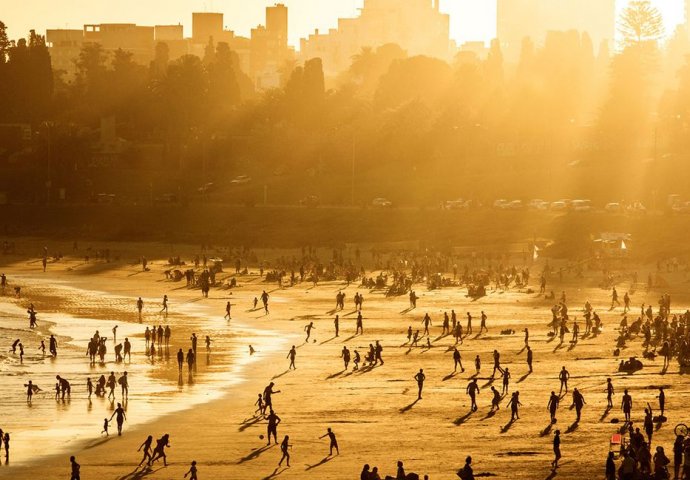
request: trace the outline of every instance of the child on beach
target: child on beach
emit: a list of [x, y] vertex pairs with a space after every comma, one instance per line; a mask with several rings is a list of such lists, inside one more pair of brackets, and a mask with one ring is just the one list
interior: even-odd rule
[[191, 466], [188, 472], [184, 474], [184, 478], [187, 478], [187, 475], [190, 475], [190, 480], [198, 480], [197, 473], [196, 461], [192, 461]]
[[256, 407], [257, 405], [257, 409], [254, 414], [258, 413], [265, 414], [265, 406], [263, 402], [263, 398], [261, 393], [258, 394], [258, 399], [255, 403]]
[[108, 430], [109, 426], [109, 420], [106, 418], [104, 418], [103, 429], [101, 433], [101, 436], [104, 432], [106, 435], [107, 436], [109, 436]]

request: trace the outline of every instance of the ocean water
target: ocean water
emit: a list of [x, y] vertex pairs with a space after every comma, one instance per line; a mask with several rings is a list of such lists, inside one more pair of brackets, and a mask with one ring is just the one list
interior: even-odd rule
[[[226, 395], [243, 380], [242, 371], [247, 364], [283, 347], [281, 339], [268, 333], [258, 332], [233, 320], [230, 324], [220, 315], [201, 303], [175, 305], [175, 314], [167, 317], [145, 318], [144, 323], [77, 317], [62, 312], [48, 313], [38, 312], [39, 330], [30, 330], [24, 301], [19, 305], [10, 302], [7, 297], [0, 297], [0, 427], [12, 436], [9, 462], [0, 454], [0, 462], [4, 466], [32, 463], [47, 455], [69, 452], [102, 439], [101, 432], [104, 418], [110, 418], [118, 402], [122, 402], [128, 416], [123, 433], [135, 426], [145, 424], [161, 416], [190, 408]], [[112, 370], [118, 379], [123, 371], [128, 371], [129, 395], [125, 403], [118, 384], [114, 401], [93, 395], [89, 401], [85, 381], [89, 376], [95, 385], [101, 374], [107, 377]], [[99, 301], [111, 308], [113, 304], [133, 304], [135, 299], [94, 291], [76, 289], [68, 285], [53, 285], [49, 288], [59, 298], [86, 298], [97, 305]], [[153, 359], [146, 355], [144, 332], [147, 324], [170, 323], [172, 331], [171, 347], [169, 352], [160, 349]], [[193, 330], [199, 338], [196, 372], [190, 377], [185, 363], [182, 375], [178, 375], [176, 352], [180, 346], [185, 353], [191, 346], [189, 338]], [[90, 364], [85, 348], [96, 330], [107, 337], [108, 352], [104, 363]], [[116, 363], [111, 329], [118, 324], [117, 335], [118, 344], [127, 336], [132, 344], [132, 360]], [[64, 400], [55, 398], [56, 374], [71, 382], [71, 397]], [[58, 337], [58, 355], [54, 359], [47, 350], [45, 357], [39, 350], [40, 340], [44, 339], [48, 351], [50, 333]], [[26, 400], [26, 384], [29, 379], [43, 390], [34, 396], [30, 406]], [[23, 362], [9, 350], [14, 339], [21, 339], [25, 352]], [[204, 335], [210, 335], [213, 340], [211, 354], [205, 354]], [[259, 353], [251, 358], [248, 354], [248, 344], [253, 344]], [[114, 421], [109, 434], [118, 434]], [[131, 312], [123, 313], [123, 318], [134, 318]], [[151, 305], [160, 301], [152, 299], [143, 299]]]

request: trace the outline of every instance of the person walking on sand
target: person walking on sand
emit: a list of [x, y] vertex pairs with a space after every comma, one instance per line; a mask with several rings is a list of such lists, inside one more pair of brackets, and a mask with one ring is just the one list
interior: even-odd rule
[[614, 393], [614, 388], [612, 384], [612, 380], [609, 376], [607, 379], [606, 394], [607, 392], [607, 410], [609, 410], [613, 408], [613, 404], [612, 400]]
[[118, 432], [118, 436], [121, 436], [123, 424], [126, 419], [126, 415], [124, 410], [121, 404], [117, 402], [117, 407], [108, 421], [112, 421], [113, 417], [116, 417], [116, 420]]
[[575, 408], [577, 417], [576, 418], [576, 422], [579, 422], [581, 418], [581, 412], [583, 407], [586, 403], [584, 397], [579, 390], [575, 388], [572, 393], [573, 402], [572, 404]]
[[565, 393], [569, 392], [568, 391], [568, 381], [570, 377], [570, 375], [568, 371], [566, 369], [563, 365], [562, 369], [559, 374], [560, 386], [560, 392], [558, 393], [562, 393], [564, 388], [565, 388]]
[[509, 383], [511, 376], [511, 375], [508, 368], [506, 367], [503, 373], [502, 380], [502, 394], [506, 394], [508, 391], [509, 387]]
[[431, 319], [428, 313], [425, 313], [425, 315], [421, 323], [423, 323], [424, 327], [423, 335], [429, 335], [429, 326], [432, 324]]
[[468, 335], [472, 334], [472, 317], [470, 313], [471, 312], [467, 312], [467, 323], [466, 334]]
[[271, 445], [271, 435], [273, 435], [276, 444], [278, 444], [277, 437], [277, 426], [280, 424], [281, 420], [275, 413], [271, 408], [269, 414], [267, 417], [267, 431], [268, 441], [267, 445]]
[[71, 475], [70, 480], [80, 480], [80, 466], [76, 461], [75, 456], [71, 456], [70, 459], [71, 471]]
[[363, 334], [363, 318], [361, 312], [358, 312], [357, 318], [356, 321], [356, 335], [359, 334]]
[[500, 409], [501, 394], [493, 385], [489, 388], [491, 388], [492, 396], [492, 404], [490, 409], [490, 413], [496, 411]]
[[494, 366], [493, 371], [491, 376], [492, 380], [495, 376], [497, 370], [502, 375], [504, 372], [500, 365], [500, 353], [496, 350], [494, 350], [493, 353]]
[[184, 474], [184, 478], [187, 478], [188, 474], [190, 476], [190, 480], [198, 480], [197, 473], [196, 461], [192, 461], [191, 464], [190, 468], [187, 473]]
[[289, 443], [289, 436], [286, 435], [280, 445], [282, 456], [278, 464], [279, 467], [282, 466], [282, 462], [286, 460], [287, 467], [290, 467], [290, 456], [288, 451], [291, 446]]
[[486, 326], [486, 322], [487, 318], [488, 318], [484, 312], [485, 311], [481, 311], [480, 333], [479, 331], [480, 335], [484, 329], [488, 334], [488, 327]]
[[343, 359], [344, 363], [344, 370], [347, 370], [348, 368], [351, 357], [350, 351], [348, 350], [346, 346], [344, 346], [341, 353], [341, 358]]
[[454, 347], [453, 355], [454, 365], [454, 372], [457, 372], [458, 365], [461, 369], [461, 372], [464, 372], [465, 370], [462, 365], [461, 356], [461, 355], [457, 347]]
[[527, 364], [529, 368], [529, 374], [533, 372], [532, 362], [533, 364], [533, 352], [530, 346], [528, 345], [526, 346], [527, 352]]
[[166, 295], [164, 295], [162, 302], [162, 308], [160, 312], [161, 313], [165, 312], [166, 316], [168, 313], [168, 296]]
[[560, 436], [560, 430], [556, 430], [554, 433], [553, 444], [554, 456], [554, 460], [552, 463], [553, 470], [558, 468], [558, 462], [562, 456], [560, 448], [561, 441]]
[[470, 396], [471, 402], [471, 411], [476, 412], [478, 408], [476, 401], [476, 395], [479, 393], [480, 389], [477, 383], [477, 378], [473, 378], [469, 383], [466, 389], [466, 394]]
[[621, 408], [624, 413], [626, 422], [630, 422], [631, 418], [631, 412], [633, 404], [632, 397], [625, 388], [621, 403]]
[[418, 373], [414, 376], [415, 381], [416, 380], [418, 387], [418, 400], [422, 400], [422, 393], [424, 382], [426, 378], [425, 374], [423, 373], [423, 369], [420, 369]]
[[295, 363], [296, 353], [296, 347], [293, 345], [288, 354], [286, 358], [290, 358], [289, 370], [292, 369], [296, 369]]
[[557, 419], [556, 418], [556, 413], [560, 400], [560, 396], [556, 395], [554, 391], [552, 391], [549, 400], [547, 404], [547, 409], [550, 413], [551, 424], [555, 424]]
[[333, 456], [333, 452], [334, 448], [336, 451], [336, 455], [339, 455], [339, 449], [336, 437], [335, 435], [330, 427], [328, 427], [327, 430], [326, 434], [322, 435], [319, 439], [322, 439], [328, 436], [330, 440], [329, 452], [329, 456]]
[[506, 407], [506, 408], [510, 407], [511, 411], [511, 423], [519, 419], [519, 406], [523, 406], [519, 400], [519, 391], [515, 391], [511, 396], [511, 398]]
[[150, 434], [145, 441], [141, 445], [138, 449], [137, 452], [141, 451], [143, 448], [143, 457], [139, 464], [140, 467], [144, 462], [148, 462], [152, 458], [151, 451], [151, 447], [153, 440], [153, 438]]
[[309, 343], [308, 342], [310, 338], [312, 329], [314, 329], [316, 328], [313, 323], [313, 321], [304, 327], [304, 331], [306, 332], [306, 336], [305, 343]]

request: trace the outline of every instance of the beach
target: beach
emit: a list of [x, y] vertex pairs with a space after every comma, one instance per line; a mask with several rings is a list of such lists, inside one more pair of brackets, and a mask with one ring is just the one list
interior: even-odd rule
[[[384, 475], [395, 475], [395, 461], [403, 460], [406, 470], [436, 478], [455, 478], [467, 455], [472, 455], [475, 472], [496, 478], [545, 478], [551, 475], [553, 429], [561, 429], [563, 458], [558, 478], [601, 478], [611, 435], [620, 428], [610, 420], [621, 417], [620, 396], [627, 387], [634, 398], [633, 421], [641, 427], [643, 405], [657, 406], [657, 387], [666, 387], [668, 420], [654, 435], [654, 443], [672, 447], [674, 424], [688, 421], [686, 400], [690, 387], [674, 361], [664, 376], [659, 375], [663, 359], [645, 360], [645, 368], [631, 376], [616, 372], [620, 358], [613, 356], [622, 307], [609, 311], [610, 291], [599, 288], [597, 272], [582, 279], [566, 278], [549, 288], [567, 293], [571, 313], [581, 318], [582, 307], [588, 299], [603, 319], [604, 333], [556, 348], [559, 341], [547, 337], [553, 302], [525, 289], [492, 292], [476, 301], [466, 296], [466, 289], [454, 287], [430, 290], [419, 284], [417, 309], [410, 309], [407, 296], [390, 296], [339, 281], [280, 288], [259, 278], [257, 265], [250, 265], [248, 274], [234, 275], [229, 261], [221, 278], [237, 278], [237, 288], [212, 289], [207, 300], [198, 290], [164, 279], [171, 246], [155, 244], [112, 244], [121, 257], [109, 263], [93, 259], [87, 265], [80, 254], [70, 254], [41, 272], [39, 240], [26, 241], [23, 255], [0, 259], [11, 284], [22, 284], [22, 299], [13, 299], [8, 291], [0, 300], [10, 333], [30, 337], [24, 311], [34, 302], [42, 335], [56, 332], [66, 353], [53, 361], [36, 359], [35, 338], [31, 337], [31, 361], [24, 366], [2, 363], [3, 397], [13, 415], [36, 417], [31, 420], [1, 418], [0, 427], [13, 433], [9, 465], [3, 461], [0, 476], [11, 478], [68, 478], [70, 454], [81, 464], [82, 478], [131, 479], [180, 478], [196, 459], [200, 478], [254, 479], [273, 478], [356, 478], [366, 462]], [[124, 435], [99, 436], [103, 416], [112, 414], [112, 406], [96, 398], [89, 405], [83, 380], [89, 371], [85, 340], [96, 325], [109, 336], [113, 323], [118, 325], [118, 339], [129, 334], [133, 343], [130, 389]], [[281, 419], [277, 437], [290, 436], [291, 467], [276, 468], [281, 456], [278, 446], [266, 447], [266, 420], [253, 416], [256, 397], [270, 381], [275, 382], [274, 409]], [[51, 393], [35, 398], [28, 408], [22, 385], [31, 375], [43, 375], [68, 368], [75, 380], [70, 404], [57, 403]], [[512, 371], [510, 391], [520, 390], [520, 420], [511, 424], [506, 397], [497, 413], [489, 414], [491, 384], [500, 390], [501, 379], [490, 381], [493, 349], [501, 351], [501, 363]], [[570, 386], [579, 388], [586, 400], [582, 421], [576, 424], [570, 396], [563, 397], [556, 425], [551, 426], [546, 406], [551, 390], [559, 390], [558, 373], [562, 365], [571, 372]], [[452, 337], [441, 335], [442, 315], [453, 308], [462, 324], [468, 311], [473, 312], [474, 330], [459, 347], [466, 372], [453, 375]], [[170, 356], [150, 360], [144, 353], [143, 328], [168, 321], [173, 331]], [[142, 456], [136, 450], [149, 434], [158, 438], [170, 433], [169, 467], [156, 463], [150, 471], [136, 468]], [[382, 342], [385, 365], [345, 372], [340, 354], [344, 346], [363, 355], [375, 340]], [[192, 331], [199, 335], [198, 369], [190, 384], [186, 369], [180, 386], [174, 354], [178, 347], [187, 350]], [[408, 346], [406, 335], [408, 326], [421, 331], [424, 313], [431, 315], [431, 348]], [[465, 389], [475, 371], [473, 359], [480, 354], [478, 411], [471, 414]], [[661, 290], [634, 291], [630, 317], [637, 317], [641, 303], [656, 305]], [[356, 291], [364, 294], [363, 334], [355, 335], [356, 313], [351, 302]], [[529, 328], [535, 371], [527, 376], [523, 337], [523, 328]], [[614, 408], [604, 417], [606, 377], [612, 377], [615, 387]], [[319, 439], [330, 426], [337, 436], [341, 454], [329, 457], [327, 439]], [[413, 377], [422, 367], [426, 376], [422, 400], [416, 401], [417, 385]], [[686, 311], [680, 285], [672, 291], [674, 312]], [[265, 290], [270, 294], [269, 314], [251, 304]], [[289, 371], [286, 356], [292, 344], [297, 347], [296, 370]], [[187, 261], [198, 248], [178, 245], [174, 252]], [[165, 320], [158, 312], [163, 294], [170, 298], [170, 312]], [[346, 292], [346, 309], [334, 312], [335, 294]], [[480, 311], [487, 312], [489, 332], [478, 335]], [[139, 295], [146, 301], [141, 324], [135, 310]], [[134, 260], [145, 253], [151, 270], [144, 272]], [[306, 344], [304, 326], [313, 321], [316, 328]], [[629, 344], [630, 355], [641, 355], [640, 340]], [[205, 356], [204, 335], [214, 339], [210, 355]], [[340, 314], [340, 336], [334, 337], [333, 317]], [[71, 427], [62, 434], [55, 438], [62, 418]], [[232, 320], [224, 319], [226, 301], [232, 303]], [[286, 251], [263, 251], [259, 257], [279, 256]], [[47, 443], [43, 452], [32, 447], [36, 441]], [[72, 250], [69, 244], [56, 245], [50, 249]], [[96, 367], [98, 375], [112, 366]], [[250, 343], [257, 351], [249, 356]]]

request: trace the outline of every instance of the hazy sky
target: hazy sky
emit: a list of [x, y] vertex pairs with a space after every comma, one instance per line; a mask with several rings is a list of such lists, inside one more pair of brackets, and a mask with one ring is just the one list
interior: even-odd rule
[[[104, 23], [125, 22], [145, 25], [182, 23], [185, 27], [185, 36], [191, 35], [191, 11], [217, 11], [225, 13], [225, 26], [242, 35], [248, 35], [250, 28], [264, 22], [264, 7], [278, 2], [278, 0], [28, 0], [21, 2], [14, 0], [0, 0], [0, 19], [8, 25], [10, 39], [24, 36], [29, 29], [33, 28], [42, 33], [47, 28], [80, 28], [86, 23]], [[293, 45], [299, 45], [299, 38], [307, 35], [317, 28], [324, 30], [336, 26], [338, 17], [347, 17], [355, 15], [363, 0], [281, 0], [289, 7], [290, 41]], [[495, 34], [495, 0], [441, 0], [441, 10], [451, 14], [451, 37], [461, 43], [468, 40], [490, 40]], [[664, 16], [668, 33], [672, 33], [676, 24], [683, 21], [683, 0], [652, 0]], [[627, 0], [618, 0], [618, 9], [623, 8]]]

